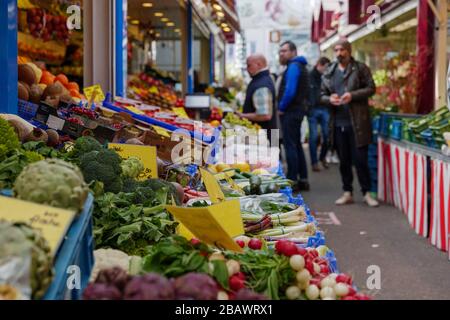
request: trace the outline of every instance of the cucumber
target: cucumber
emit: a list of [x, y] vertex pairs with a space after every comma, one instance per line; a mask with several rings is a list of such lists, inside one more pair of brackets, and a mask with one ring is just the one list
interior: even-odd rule
[[247, 181], [248, 179], [243, 176], [242, 174], [238, 173], [237, 173], [231, 178], [234, 180], [243, 180]]
[[240, 174], [243, 174], [241, 175], [248, 179], [249, 179], [254, 176], [250, 173], [244, 172]]

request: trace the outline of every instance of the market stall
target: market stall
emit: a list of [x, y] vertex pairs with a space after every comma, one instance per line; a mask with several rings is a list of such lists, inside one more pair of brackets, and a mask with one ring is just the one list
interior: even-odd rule
[[430, 239], [431, 243], [441, 250], [448, 251], [448, 241], [449, 231], [447, 222], [449, 218], [449, 212], [448, 208], [449, 198], [448, 186], [449, 182], [447, 170], [450, 159], [444, 140], [445, 133], [449, 128], [449, 112], [448, 108], [442, 108], [427, 116], [411, 118], [400, 114], [382, 114], [382, 128], [378, 142], [379, 150], [379, 178], [378, 190], [380, 199], [397, 207], [405, 214], [412, 228], [420, 235]]

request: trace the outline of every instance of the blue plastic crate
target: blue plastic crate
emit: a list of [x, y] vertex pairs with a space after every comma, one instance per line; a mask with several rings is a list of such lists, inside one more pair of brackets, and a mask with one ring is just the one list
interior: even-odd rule
[[[94, 197], [90, 193], [81, 213], [72, 223], [55, 257], [54, 267], [55, 271], [55, 276], [52, 283], [43, 299], [44, 300], [81, 300], [82, 293], [87, 286], [94, 266], [94, 253], [93, 221], [92, 216], [94, 208]], [[69, 277], [71, 272], [69, 268], [74, 266], [79, 268], [80, 274], [80, 289], [76, 289], [70, 290], [67, 283]], [[13, 194], [11, 190], [0, 190], [0, 195], [11, 197]]]
[[22, 100], [18, 100], [18, 115], [22, 118], [26, 120], [30, 120], [35, 117], [36, 114], [39, 106], [30, 102]]
[[389, 134], [390, 138], [397, 140], [402, 140], [403, 121], [401, 120], [392, 120], [391, 126], [390, 127]]
[[420, 133], [420, 135], [426, 143], [427, 146], [431, 148], [438, 149], [440, 149], [440, 146], [436, 141], [433, 135], [433, 132], [429, 129], [426, 130]]
[[[94, 249], [93, 222], [92, 217], [94, 206], [94, 197], [90, 194], [85, 204], [84, 209], [80, 216], [76, 218], [69, 229], [64, 240], [59, 249], [55, 261], [55, 277], [52, 284], [45, 295], [44, 300], [81, 300], [83, 290], [87, 287], [94, 265]], [[67, 283], [68, 279], [71, 276], [70, 267], [79, 267], [81, 279], [81, 288], [70, 290]]]

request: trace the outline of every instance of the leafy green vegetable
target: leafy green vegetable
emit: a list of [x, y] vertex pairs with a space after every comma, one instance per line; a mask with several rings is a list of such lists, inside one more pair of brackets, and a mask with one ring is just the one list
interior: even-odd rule
[[210, 253], [211, 249], [207, 246], [203, 244], [195, 245], [195, 246], [183, 237], [173, 236], [173, 237], [164, 239], [159, 243], [149, 248], [148, 254], [143, 259], [143, 270], [146, 272], [154, 272], [165, 275], [167, 277], [177, 277], [185, 274], [191, 272], [209, 273], [208, 260], [205, 256], [205, 253]]
[[15, 181], [20, 174], [26, 166], [30, 164], [38, 161], [43, 160], [43, 157], [35, 152], [18, 149], [14, 151], [11, 155], [0, 163], [0, 189], [11, 189], [13, 186]]
[[0, 117], [0, 145], [3, 145], [5, 153], [8, 153], [15, 150], [20, 148], [20, 144], [19, 139], [13, 127], [13, 126], [10, 125], [8, 121]]
[[[164, 209], [165, 202], [160, 202], [157, 196], [151, 195], [146, 201], [147, 206], [135, 200], [143, 200], [137, 198], [135, 193], [106, 193], [96, 199], [94, 214], [94, 231], [97, 247], [102, 248], [111, 248], [120, 250], [130, 255], [140, 256], [144, 254], [146, 247], [159, 241], [175, 233], [176, 228], [178, 224], [172, 220], [170, 215]], [[167, 191], [164, 198], [167, 199]]]
[[22, 148], [27, 151], [30, 151], [35, 152], [41, 155], [45, 158], [61, 158], [61, 154], [55, 149], [51, 147], [48, 147], [44, 142], [40, 141], [31, 141], [22, 145]]
[[284, 297], [284, 292], [295, 280], [296, 275], [289, 263], [289, 258], [280, 255], [276, 255], [273, 251], [265, 250], [260, 251], [247, 250], [244, 254], [226, 253], [226, 258], [239, 261], [241, 266], [241, 271], [247, 275], [247, 281], [248, 287], [259, 293], [262, 293], [274, 300], [278, 300]]

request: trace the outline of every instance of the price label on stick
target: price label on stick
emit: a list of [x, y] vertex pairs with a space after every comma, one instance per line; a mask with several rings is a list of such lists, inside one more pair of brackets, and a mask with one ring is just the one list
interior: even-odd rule
[[157, 151], [156, 147], [150, 146], [131, 145], [123, 144], [109, 144], [108, 147], [114, 150], [124, 159], [131, 157], [136, 157], [140, 159], [143, 163], [145, 168], [143, 174], [139, 175], [139, 180], [146, 180], [152, 178], [158, 178], [157, 159]]
[[22, 222], [26, 223], [35, 229], [41, 232], [43, 236], [48, 242], [53, 256], [55, 255], [67, 232], [67, 231], [75, 216], [76, 212], [32, 203], [12, 198], [4, 197], [0, 196], [0, 220], [4, 220], [15, 223], [16, 222]]
[[225, 196], [215, 176], [208, 171], [204, 169], [200, 168], [200, 172], [207, 191], [209, 195], [212, 202], [215, 203], [219, 203], [225, 201]]
[[188, 230], [188, 233], [179, 233], [189, 239], [192, 239], [192, 235], [201, 241], [219, 248], [240, 252], [244, 251], [235, 242], [232, 238], [244, 234], [244, 229], [240, 209], [240, 203], [238, 199], [217, 204], [209, 207], [201, 208], [187, 208], [171, 206], [167, 206], [167, 210]]
[[93, 86], [84, 88], [83, 92], [87, 99], [89, 101], [101, 103], [106, 99], [105, 95], [100, 85], [98, 84]]

